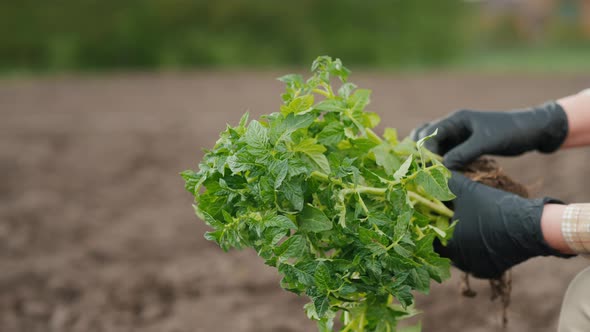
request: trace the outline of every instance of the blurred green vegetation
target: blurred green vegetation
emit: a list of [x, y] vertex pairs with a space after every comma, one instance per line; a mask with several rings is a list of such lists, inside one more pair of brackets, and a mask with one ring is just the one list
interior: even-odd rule
[[[50, 1], [21, 0], [0, 2], [0, 72], [41, 72], [126, 69], [152, 69], [198, 67], [268, 67], [280, 65], [308, 65], [317, 55], [326, 54], [341, 58], [350, 66], [389, 68], [422, 68], [463, 65], [472, 66], [494, 60], [494, 55], [486, 47], [497, 45], [518, 46], [521, 41], [510, 25], [487, 34], [479, 30], [477, 8], [473, 3], [456, 0], [308, 0], [288, 1], [266, 0], [59, 0]], [[561, 25], [552, 30], [572, 37], [568, 42], [579, 44], [580, 38]], [[524, 52], [502, 53], [498, 56], [517, 59]], [[576, 54], [587, 54], [588, 48], [582, 48]]]

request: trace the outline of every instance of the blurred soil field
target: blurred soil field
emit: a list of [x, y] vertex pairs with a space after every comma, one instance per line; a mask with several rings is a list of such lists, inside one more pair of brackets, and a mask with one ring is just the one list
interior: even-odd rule
[[[204, 148], [211, 147], [227, 123], [235, 124], [247, 109], [255, 116], [279, 110], [281, 83], [273, 79], [283, 72], [194, 72], [190, 73], [136, 74], [89, 77], [65, 76], [35, 79], [9, 79], [0, 81], [0, 331], [25, 332], [109, 331], [182, 332], [186, 331], [283, 332], [314, 331], [314, 324], [306, 319], [302, 307], [306, 299], [280, 290], [277, 272], [263, 264], [252, 250], [224, 252], [202, 237], [207, 227], [193, 215], [191, 195], [184, 191], [179, 172], [196, 166]], [[374, 89], [372, 109], [383, 116], [381, 127], [396, 127], [405, 136], [414, 126], [460, 108], [497, 110], [532, 105], [579, 91], [590, 86], [590, 74], [532, 75], [435, 73], [431, 74], [354, 73], [352, 80], [360, 86]], [[508, 331], [555, 331], [562, 296], [571, 278], [590, 262], [581, 258], [570, 259], [538, 258], [515, 268]], [[499, 160], [510, 175], [532, 187], [535, 196], [550, 195], [568, 202], [590, 202], [589, 174], [590, 148], [545, 155], [531, 154], [521, 158]], [[472, 281], [479, 294], [474, 300], [459, 296], [459, 271], [453, 270], [453, 279], [441, 285], [433, 284], [431, 295], [417, 297], [425, 331], [500, 331], [500, 304], [489, 302], [490, 292], [486, 281]]]

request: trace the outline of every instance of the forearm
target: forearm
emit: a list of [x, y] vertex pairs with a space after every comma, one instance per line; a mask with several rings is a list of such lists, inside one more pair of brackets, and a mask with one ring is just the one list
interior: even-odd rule
[[548, 245], [565, 254], [586, 254], [590, 253], [590, 204], [577, 204], [571, 205], [547, 204], [544, 208], [541, 220], [541, 226], [544, 238]]
[[561, 148], [567, 148], [581, 146], [586, 146], [590, 145], [590, 89], [574, 95], [562, 98], [556, 101], [558, 104], [562, 106], [568, 117], [568, 125], [569, 127], [568, 134]]

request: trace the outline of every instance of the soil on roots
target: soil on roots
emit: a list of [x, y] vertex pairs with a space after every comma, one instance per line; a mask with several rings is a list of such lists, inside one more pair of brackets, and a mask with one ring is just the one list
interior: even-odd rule
[[[463, 173], [471, 179], [480, 183], [524, 197], [529, 197], [529, 192], [526, 186], [513, 179], [505, 173], [496, 160], [485, 157], [481, 157], [466, 167]], [[512, 275], [511, 270], [507, 270], [500, 278], [489, 280], [491, 293], [491, 302], [500, 298], [501, 306], [501, 314], [502, 326], [505, 328], [508, 324], [508, 308], [510, 304], [512, 288]], [[477, 293], [471, 288], [470, 277], [468, 273], [464, 273], [462, 277], [460, 287], [462, 295], [466, 297], [475, 297]]]

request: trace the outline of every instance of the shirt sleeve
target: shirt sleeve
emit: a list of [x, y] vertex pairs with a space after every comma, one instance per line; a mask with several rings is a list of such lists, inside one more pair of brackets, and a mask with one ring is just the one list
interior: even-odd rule
[[590, 203], [583, 204], [571, 204], [567, 206], [562, 217], [561, 230], [564, 238], [569, 247], [576, 253], [584, 255], [588, 258], [590, 254]]

